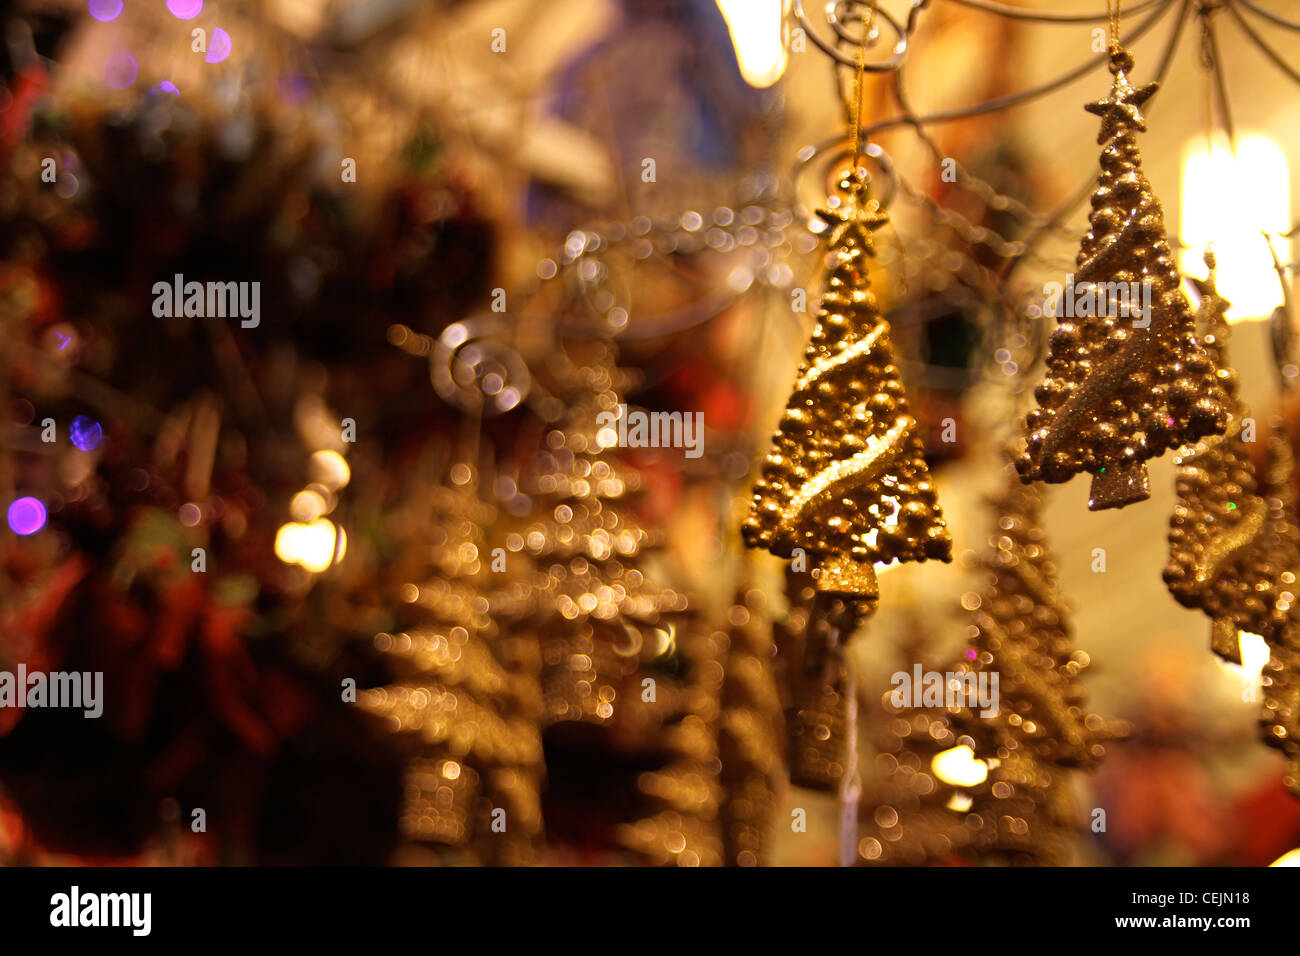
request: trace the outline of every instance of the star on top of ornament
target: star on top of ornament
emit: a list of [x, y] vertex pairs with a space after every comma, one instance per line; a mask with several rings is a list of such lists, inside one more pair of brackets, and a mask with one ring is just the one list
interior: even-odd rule
[[1226, 331], [1227, 322], [1226, 313], [1232, 304], [1218, 293], [1216, 276], [1217, 272], [1217, 262], [1213, 251], [1207, 249], [1203, 258], [1209, 272], [1205, 280], [1189, 275], [1189, 280], [1196, 289], [1201, 299], [1197, 314], [1199, 331], [1202, 335], [1214, 335], [1216, 339]]
[[872, 246], [870, 232], [889, 222], [889, 217], [881, 208], [878, 200], [866, 198], [870, 183], [870, 176], [864, 168], [856, 167], [845, 174], [837, 185], [843, 197], [832, 197], [826, 208], [817, 210], [817, 215], [830, 227], [825, 237], [828, 244], [832, 246], [841, 245], [848, 230], [860, 231], [859, 241], [869, 250]]
[[1118, 48], [1111, 52], [1109, 68], [1114, 76], [1112, 88], [1108, 97], [1085, 106], [1086, 110], [1102, 118], [1102, 122], [1098, 137], [1098, 143], [1105, 143], [1115, 136], [1120, 129], [1125, 128], [1145, 132], [1146, 127], [1140, 108], [1158, 89], [1159, 85], [1156, 81], [1134, 88], [1127, 75], [1134, 65], [1133, 56], [1126, 50]]

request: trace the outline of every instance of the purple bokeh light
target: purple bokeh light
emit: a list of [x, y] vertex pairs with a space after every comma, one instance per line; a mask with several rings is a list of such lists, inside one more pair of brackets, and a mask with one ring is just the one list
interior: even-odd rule
[[89, 416], [79, 415], [74, 418], [70, 427], [70, 439], [74, 446], [83, 451], [92, 451], [99, 447], [103, 439], [103, 430], [101, 425]]
[[217, 27], [213, 29], [205, 60], [209, 63], [220, 63], [228, 57], [232, 49], [232, 41], [230, 36], [223, 28]]
[[115, 90], [125, 90], [134, 84], [138, 76], [138, 65], [134, 58], [124, 52], [118, 52], [110, 56], [106, 64], [104, 73], [106, 83]]
[[200, 14], [203, 8], [203, 0], [167, 0], [166, 5], [169, 11], [179, 19], [186, 20], [192, 19]]
[[25, 536], [33, 534], [43, 528], [46, 522], [47, 514], [45, 506], [38, 499], [31, 497], [21, 497], [12, 502], [8, 508], [7, 519], [9, 526], [16, 534]]
[[123, 8], [123, 0], [89, 0], [88, 7], [90, 15], [95, 19], [103, 22], [112, 21], [119, 16]]
[[170, 80], [163, 80], [157, 84], [152, 88], [151, 92], [175, 95], [180, 96], [180, 91]]

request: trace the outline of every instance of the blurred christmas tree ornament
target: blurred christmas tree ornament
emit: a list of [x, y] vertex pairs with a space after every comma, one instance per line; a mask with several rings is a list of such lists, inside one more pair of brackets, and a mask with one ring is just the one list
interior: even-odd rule
[[[1284, 782], [1293, 794], [1300, 798], [1300, 624], [1291, 621], [1264, 637], [1271, 657], [1262, 672], [1263, 700], [1260, 716], [1260, 735], [1264, 742], [1282, 752], [1288, 762]], [[1276, 587], [1284, 588], [1278, 596], [1278, 601], [1295, 594], [1296, 567], [1300, 567], [1300, 519], [1297, 514], [1294, 454], [1291, 438], [1280, 415], [1273, 422], [1267, 483], [1269, 520], [1275, 531], [1289, 546], [1292, 563], [1282, 568], [1276, 579]]]
[[1104, 754], [1104, 741], [1124, 735], [1125, 727], [1085, 712], [1085, 693], [1079, 677], [1090, 661], [1072, 643], [1067, 607], [1059, 591], [1055, 566], [1046, 547], [1039, 492], [1008, 476], [1010, 487], [993, 502], [997, 527], [981, 560], [989, 576], [983, 591], [966, 596], [962, 604], [971, 610], [971, 647], [942, 675], [935, 675], [934, 698], [928, 699], [895, 678], [895, 690], [885, 694], [877, 763], [881, 778], [863, 802], [858, 853], [861, 862], [913, 865], [948, 861], [955, 857], [990, 862], [1059, 865], [1070, 861], [1069, 836], [1084, 824], [1072, 795], [1071, 769], [1092, 769]]
[[[405, 800], [400, 821], [402, 834], [412, 842], [458, 848], [481, 862], [492, 862], [494, 845], [523, 836], [525, 846], [513, 845], [504, 855], [515, 862], [533, 862], [527, 843], [540, 837], [541, 822], [536, 791], [542, 759], [535, 709], [527, 704], [536, 698], [535, 682], [503, 665], [492, 649], [497, 627], [490, 616], [484, 560], [485, 523], [492, 519], [494, 509], [480, 500], [473, 488], [473, 468], [461, 464], [451, 468], [452, 482], [432, 488], [427, 510], [416, 530], [430, 544], [432, 560], [425, 581], [405, 584], [401, 594], [421, 623], [407, 632], [377, 635], [376, 647], [392, 660], [398, 679], [390, 685], [362, 692], [359, 702], [364, 709], [385, 719], [393, 731], [415, 740], [405, 776]], [[496, 801], [504, 796], [515, 804], [516, 816]], [[505, 810], [505, 827], [495, 826], [497, 809]]]
[[537, 628], [542, 652], [543, 725], [572, 721], [603, 724], [614, 718], [616, 699], [625, 680], [635, 673], [642, 661], [669, 654], [676, 639], [675, 621], [688, 607], [687, 596], [653, 581], [640, 568], [656, 542], [638, 525], [626, 503], [640, 483], [634, 472], [625, 476], [606, 453], [618, 440], [602, 422], [606, 414], [617, 415], [620, 403], [611, 348], [600, 346], [602, 354], [575, 373], [581, 380], [565, 420], [546, 437], [532, 491], [540, 503], [539, 516], [516, 539], [537, 570], [516, 613], [527, 615]]
[[681, 659], [689, 674], [683, 698], [687, 709], [681, 719], [667, 724], [661, 735], [661, 747], [669, 756], [663, 768], [638, 775], [637, 786], [653, 808], [647, 816], [617, 828], [617, 841], [659, 865], [718, 866], [724, 862], [719, 810], [723, 797], [720, 780], [717, 729], [720, 714], [719, 699], [723, 677], [722, 656], [724, 642], [722, 634], [685, 634], [681, 643]]
[[1092, 473], [1089, 509], [1121, 508], [1150, 497], [1146, 460], [1213, 434], [1223, 434], [1228, 422], [1228, 401], [1212, 360], [1197, 340], [1195, 325], [1168, 242], [1162, 207], [1143, 172], [1135, 134], [1147, 129], [1140, 108], [1158, 88], [1155, 83], [1134, 87], [1127, 77], [1133, 66], [1132, 54], [1118, 45], [1113, 22], [1110, 70], [1114, 77], [1110, 96], [1085, 108], [1100, 117], [1101, 173], [1093, 195], [1089, 226], [1059, 306], [1060, 320], [1050, 342], [1045, 379], [1034, 392], [1039, 405], [1026, 416], [1027, 444], [1016, 465], [1023, 481], [1064, 482], [1082, 471]]
[[773, 671], [774, 643], [766, 599], [760, 590], [742, 590], [728, 612], [728, 625], [718, 744], [724, 800], [721, 809], [725, 865], [754, 866], [768, 863], [768, 847], [777, 797], [776, 788], [781, 777], [782, 731], [782, 707]]
[[844, 193], [820, 213], [828, 224], [827, 241], [833, 256], [816, 327], [803, 365], [755, 487], [753, 505], [742, 530], [746, 543], [788, 558], [803, 552], [815, 573], [817, 590], [871, 608], [878, 596], [875, 562], [949, 560], [951, 544], [925, 460], [916, 420], [911, 416], [892, 349], [890, 330], [869, 287], [868, 260], [875, 254], [870, 232], [889, 220], [876, 201], [867, 198], [869, 178], [861, 167], [851, 170], [840, 183]]
[[[1202, 295], [1198, 315], [1204, 345], [1219, 370], [1218, 377], [1229, 403], [1230, 419], [1225, 435], [1207, 436], [1178, 456], [1177, 503], [1169, 531], [1170, 557], [1163, 576], [1175, 598], [1185, 606], [1201, 609], [1212, 618], [1211, 645], [1216, 654], [1240, 665], [1239, 631], [1255, 633], [1274, 643], [1284, 631], [1300, 622], [1300, 608], [1294, 599], [1300, 530], [1279, 496], [1266, 501], [1260, 491], [1246, 441], [1254, 441], [1254, 422], [1238, 398], [1237, 380], [1226, 355], [1229, 326], [1224, 315], [1230, 304], [1217, 293], [1214, 254], [1206, 252], [1207, 280], [1192, 280]], [[1279, 480], [1290, 482], [1289, 476], [1279, 475]]]

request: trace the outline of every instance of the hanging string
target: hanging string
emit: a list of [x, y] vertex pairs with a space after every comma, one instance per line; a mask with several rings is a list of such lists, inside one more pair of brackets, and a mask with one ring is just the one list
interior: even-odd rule
[[1112, 55], [1121, 49], [1120, 37], [1121, 7], [1122, 0], [1111, 0], [1107, 0], [1107, 10], [1109, 25], [1109, 47]]
[[858, 166], [861, 156], [861, 145], [862, 113], [864, 97], [866, 52], [875, 27], [878, 0], [871, 0], [869, 12], [864, 22], [862, 36], [858, 48], [850, 118], [853, 155], [853, 169]]

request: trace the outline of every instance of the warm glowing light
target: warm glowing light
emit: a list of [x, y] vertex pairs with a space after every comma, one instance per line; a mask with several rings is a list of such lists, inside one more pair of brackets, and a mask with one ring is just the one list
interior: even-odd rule
[[331, 490], [337, 490], [345, 486], [349, 483], [351, 475], [349, 466], [343, 456], [334, 450], [319, 450], [312, 455], [309, 464], [309, 472], [315, 480]]
[[717, 0], [718, 6], [728, 26], [742, 77], [750, 85], [756, 88], [766, 88], [777, 82], [784, 73], [788, 58], [782, 38], [783, 0]]
[[1271, 862], [1270, 867], [1300, 867], [1300, 847], [1289, 851], [1272, 863]]
[[301, 522], [305, 523], [313, 521], [325, 514], [327, 509], [327, 503], [321, 494], [314, 490], [309, 489], [296, 493], [290, 504], [290, 514], [296, 522]]
[[297, 564], [313, 573], [321, 573], [342, 559], [346, 553], [346, 535], [341, 527], [336, 527], [329, 519], [319, 518], [309, 523], [287, 522], [278, 530], [275, 542], [275, 553], [280, 560], [288, 564]]
[[[1285, 155], [1278, 144], [1265, 136], [1251, 135], [1239, 139], [1235, 157], [1226, 143], [1216, 140], [1211, 151], [1203, 137], [1194, 141], [1184, 150], [1181, 201], [1181, 240], [1186, 247], [1181, 252], [1179, 266], [1186, 275], [1204, 275], [1203, 253], [1207, 243], [1211, 243], [1217, 260], [1217, 289], [1233, 305], [1228, 314], [1230, 321], [1267, 317], [1284, 300], [1264, 231], [1283, 234], [1290, 229], [1289, 171]], [[1283, 236], [1273, 236], [1272, 243], [1281, 262], [1291, 261], [1291, 242]]]
[[973, 803], [973, 799], [968, 794], [959, 792], [953, 793], [945, 805], [947, 809], [952, 810], [956, 812], [963, 813], [969, 810]]
[[1244, 678], [1257, 683], [1270, 658], [1270, 650], [1263, 637], [1253, 633], [1241, 631], [1239, 635], [1239, 645], [1242, 662], [1240, 668]]
[[932, 760], [932, 770], [941, 781], [954, 786], [965, 787], [975, 786], [987, 780], [989, 765], [983, 761], [975, 758], [972, 748], [963, 744], [938, 753]]

